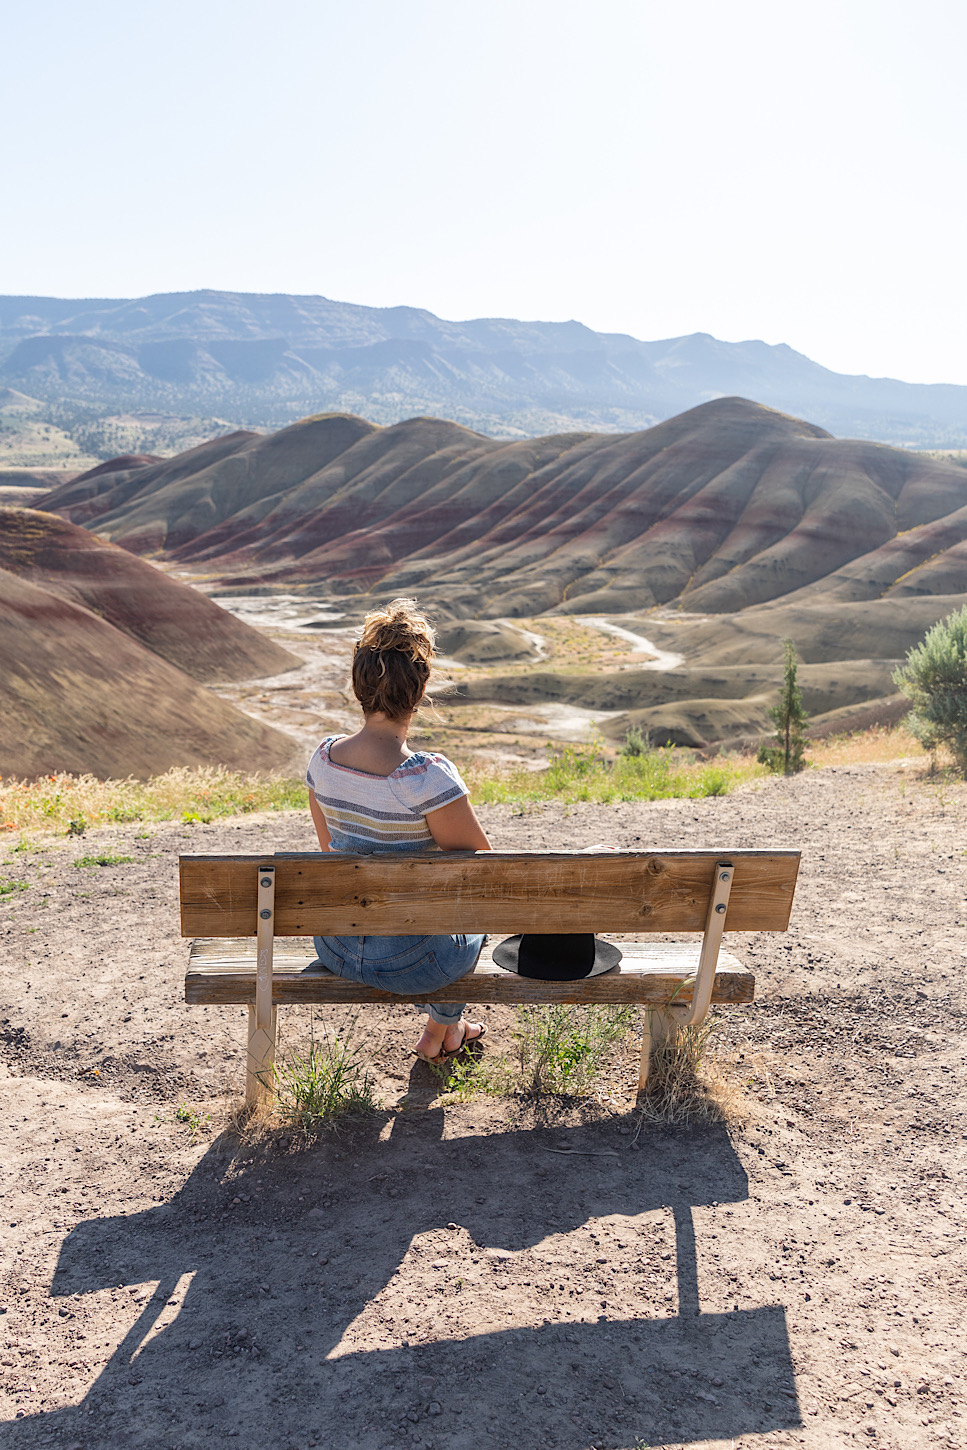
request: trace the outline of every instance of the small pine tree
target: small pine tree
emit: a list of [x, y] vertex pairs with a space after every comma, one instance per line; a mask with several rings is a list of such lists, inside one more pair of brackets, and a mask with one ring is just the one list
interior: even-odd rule
[[768, 712], [776, 727], [775, 744], [762, 744], [757, 759], [774, 771], [788, 776], [802, 770], [807, 763], [804, 754], [805, 747], [804, 730], [809, 718], [803, 706], [801, 694], [797, 681], [798, 659], [793, 641], [787, 638], [784, 642], [784, 678], [778, 705]]
[[931, 628], [921, 643], [910, 650], [905, 663], [894, 675], [894, 682], [911, 701], [911, 710], [907, 720], [908, 728], [931, 753], [941, 745], [949, 748], [960, 770], [967, 776], [967, 605]]

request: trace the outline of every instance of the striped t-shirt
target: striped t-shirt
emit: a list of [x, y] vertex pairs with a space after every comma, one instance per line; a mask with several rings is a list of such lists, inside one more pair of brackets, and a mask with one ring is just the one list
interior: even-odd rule
[[435, 845], [425, 815], [470, 794], [454, 764], [443, 755], [429, 752], [414, 752], [388, 776], [375, 775], [338, 764], [330, 758], [330, 747], [343, 736], [332, 736], [322, 742], [309, 761], [306, 778], [324, 814], [331, 837], [331, 850], [359, 854], [431, 849]]

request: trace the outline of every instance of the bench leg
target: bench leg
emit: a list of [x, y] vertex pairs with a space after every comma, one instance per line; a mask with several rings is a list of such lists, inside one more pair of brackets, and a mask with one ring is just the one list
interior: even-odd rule
[[655, 1009], [646, 1011], [641, 1053], [638, 1089], [640, 1093], [646, 1089], [650, 1069], [651, 1055], [654, 1048], [665, 1041], [675, 1039], [679, 1031], [679, 1022], [673, 1013]]
[[259, 865], [257, 875], [257, 958], [255, 1003], [249, 1010], [249, 1028], [246, 1081], [246, 1102], [250, 1107], [272, 1095], [275, 1048], [277, 1033], [277, 1009], [273, 1002], [273, 981], [275, 866], [271, 863]]
[[249, 1030], [247, 1050], [246, 1091], [246, 1103], [252, 1106], [270, 1095], [275, 1052], [277, 1025], [277, 1008], [272, 1007], [270, 1027], [266, 1029], [258, 1027], [255, 1005], [249, 1005]]

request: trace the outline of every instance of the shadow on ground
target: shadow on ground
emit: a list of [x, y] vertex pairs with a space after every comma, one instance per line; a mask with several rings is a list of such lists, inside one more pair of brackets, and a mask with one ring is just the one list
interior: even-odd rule
[[[657, 1135], [606, 1157], [598, 1154], [616, 1140], [596, 1126], [566, 1130], [567, 1142], [588, 1156], [552, 1154], [562, 1133], [543, 1126], [444, 1140], [442, 1111], [377, 1116], [366, 1126], [303, 1151], [241, 1148], [226, 1137], [213, 1144], [173, 1202], [129, 1216], [81, 1222], [64, 1240], [51, 1294], [59, 1301], [114, 1286], [156, 1282], [159, 1286], [81, 1404], [8, 1422], [9, 1446], [57, 1443], [92, 1450], [120, 1447], [191, 1447], [237, 1440], [281, 1448], [323, 1444], [336, 1450], [388, 1450], [392, 1447], [558, 1446], [565, 1450], [718, 1440], [800, 1424], [783, 1306], [703, 1315], [699, 1305], [692, 1206], [745, 1200], [747, 1179], [723, 1128]], [[477, 1252], [485, 1276], [502, 1263], [484, 1250], [524, 1251], [548, 1239], [565, 1259], [570, 1231], [606, 1215], [638, 1215], [664, 1207], [674, 1215], [679, 1313], [672, 1316], [657, 1286], [654, 1241], [641, 1234], [621, 1302], [557, 1292], [544, 1295], [531, 1327], [499, 1327], [507, 1297], [456, 1286], [458, 1267]], [[395, 1278], [408, 1252], [427, 1256], [407, 1265], [405, 1284]], [[445, 1253], [451, 1269], [432, 1268]], [[519, 1265], [508, 1274], [524, 1284]]]

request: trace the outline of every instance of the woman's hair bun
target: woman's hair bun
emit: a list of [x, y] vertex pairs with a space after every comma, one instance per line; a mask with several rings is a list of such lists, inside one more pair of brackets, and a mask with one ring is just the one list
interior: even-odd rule
[[382, 610], [372, 612], [366, 616], [357, 649], [363, 648], [381, 653], [392, 650], [400, 651], [414, 661], [424, 659], [428, 663], [433, 653], [435, 642], [435, 633], [427, 618], [420, 612], [415, 600], [402, 598], [393, 601]]
[[354, 649], [352, 672], [353, 688], [365, 715], [381, 712], [392, 720], [401, 720], [411, 715], [423, 698], [430, 674], [435, 642], [434, 630], [413, 599], [396, 599], [383, 609], [366, 615], [360, 639]]

